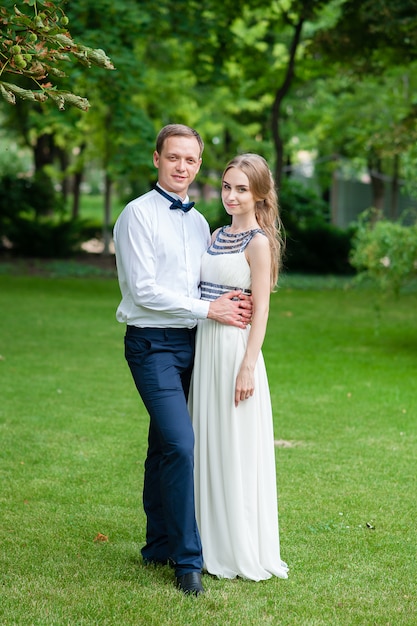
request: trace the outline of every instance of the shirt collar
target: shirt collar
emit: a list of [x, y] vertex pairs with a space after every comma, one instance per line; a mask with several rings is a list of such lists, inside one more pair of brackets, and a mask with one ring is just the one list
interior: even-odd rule
[[158, 183], [160, 182], [157, 182], [156, 185], [168, 194], [174, 198], [181, 200], [184, 204], [189, 202], [189, 197], [187, 194], [186, 197], [184, 199], [182, 198], [177, 194], [173, 192], [167, 190]]

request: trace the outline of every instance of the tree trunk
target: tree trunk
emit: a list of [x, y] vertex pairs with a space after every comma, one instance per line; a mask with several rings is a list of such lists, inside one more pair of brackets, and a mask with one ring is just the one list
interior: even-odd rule
[[393, 176], [391, 186], [391, 197], [390, 216], [392, 220], [396, 220], [398, 217], [399, 191], [399, 156], [397, 153], [394, 158]]
[[38, 173], [42, 171], [45, 166], [53, 164], [56, 153], [55, 148], [54, 136], [50, 134], [43, 134], [38, 137], [33, 149], [34, 158], [35, 172]]
[[105, 184], [104, 207], [104, 212], [103, 235], [104, 246], [103, 253], [105, 255], [110, 255], [110, 248], [111, 234], [110, 230], [111, 224], [111, 199], [112, 181], [110, 176], [106, 171], [105, 178]]
[[52, 216], [56, 210], [55, 193], [53, 182], [46, 168], [47, 165], [52, 165], [54, 161], [55, 151], [54, 137], [50, 134], [43, 134], [38, 137], [33, 148], [34, 162], [35, 167], [34, 178], [39, 187], [42, 198], [35, 202], [37, 208], [35, 210], [37, 215], [45, 215]]
[[332, 172], [332, 182], [330, 194], [330, 201], [331, 221], [332, 226], [339, 226], [339, 184], [338, 173], [336, 169]]
[[80, 214], [81, 184], [83, 180], [84, 170], [84, 161], [83, 154], [86, 148], [86, 144], [84, 142], [80, 147], [80, 151], [78, 155], [76, 165], [76, 169], [73, 178], [73, 193], [72, 216], [73, 219], [77, 219]]
[[72, 219], [77, 219], [80, 214], [80, 205], [81, 189], [81, 185], [83, 177], [83, 172], [79, 171], [74, 174], [73, 179], [73, 191], [72, 214]]
[[70, 178], [67, 174], [67, 170], [69, 165], [69, 157], [68, 152], [64, 149], [56, 146], [55, 149], [56, 156], [59, 162], [60, 167], [60, 171], [62, 175], [61, 184], [61, 192], [65, 205], [67, 201], [71, 190]]
[[373, 200], [372, 205], [377, 211], [377, 212], [382, 214], [384, 209], [385, 191], [385, 184], [381, 170], [381, 159], [376, 155], [370, 157], [368, 164], [368, 168], [371, 181], [372, 192]]
[[373, 198], [373, 207], [376, 208], [378, 212], [382, 213], [384, 208], [385, 190], [385, 184], [379, 172], [372, 170], [370, 173]]
[[294, 77], [295, 61], [295, 57], [298, 46], [300, 42], [302, 29], [304, 21], [304, 17], [300, 17], [295, 27], [292, 41], [289, 52], [289, 60], [285, 76], [282, 85], [277, 89], [272, 109], [272, 133], [276, 156], [275, 173], [274, 171], [276, 186], [280, 186], [284, 160], [283, 147], [283, 141], [280, 132], [280, 119], [282, 102], [289, 90]]

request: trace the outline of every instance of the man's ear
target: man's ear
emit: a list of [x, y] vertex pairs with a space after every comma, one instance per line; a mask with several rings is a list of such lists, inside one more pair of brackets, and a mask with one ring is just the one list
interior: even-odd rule
[[160, 157], [159, 153], [155, 150], [153, 154], [153, 163], [156, 168], [160, 167], [159, 166], [159, 163]]

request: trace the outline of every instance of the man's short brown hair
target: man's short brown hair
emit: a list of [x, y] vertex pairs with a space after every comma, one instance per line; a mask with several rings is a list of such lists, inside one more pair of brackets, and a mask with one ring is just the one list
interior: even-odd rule
[[200, 159], [204, 148], [204, 143], [201, 137], [198, 132], [194, 129], [185, 125], [179, 124], [169, 124], [162, 128], [158, 134], [156, 141], [156, 150], [160, 155], [163, 148], [164, 143], [167, 138], [173, 136], [184, 136], [195, 137], [200, 147]]

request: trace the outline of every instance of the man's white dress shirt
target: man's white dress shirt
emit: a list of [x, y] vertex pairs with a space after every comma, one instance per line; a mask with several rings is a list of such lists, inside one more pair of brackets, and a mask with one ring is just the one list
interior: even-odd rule
[[[210, 245], [210, 233], [208, 224], [204, 217], [194, 208], [186, 213], [179, 209], [173, 210], [169, 209], [171, 202], [153, 190], [128, 203], [117, 220], [114, 229], [114, 239], [118, 277], [122, 298], [115, 316], [119, 322], [140, 327], [173, 328], [191, 328], [195, 326], [198, 319], [205, 319], [208, 314], [209, 302], [200, 300], [200, 275], [201, 257]], [[169, 194], [176, 198], [177, 194]]]

